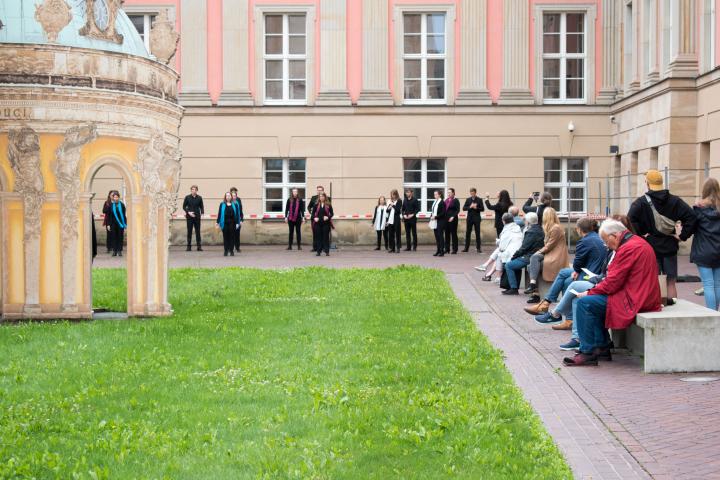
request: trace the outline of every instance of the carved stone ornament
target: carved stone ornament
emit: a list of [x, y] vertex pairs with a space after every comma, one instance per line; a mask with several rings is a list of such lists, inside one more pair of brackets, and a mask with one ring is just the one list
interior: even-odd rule
[[24, 239], [26, 243], [31, 240], [38, 239], [40, 234], [41, 210], [45, 198], [43, 177], [40, 168], [40, 150], [38, 134], [31, 127], [23, 127], [18, 129], [10, 129], [8, 136], [8, 158], [15, 176], [14, 185], [14, 191], [20, 194], [23, 198], [24, 220]]
[[151, 30], [150, 39], [150, 45], [151, 53], [162, 63], [167, 65], [174, 56], [177, 50], [177, 46], [180, 36], [175, 30], [173, 22], [168, 18], [168, 9], [161, 11], [155, 21]]
[[80, 35], [101, 40], [109, 41], [118, 44], [123, 44], [123, 36], [116, 31], [116, 21], [118, 14], [124, 0], [85, 0], [86, 23], [79, 31]]
[[57, 42], [58, 35], [71, 21], [73, 16], [70, 6], [63, 0], [46, 0], [41, 4], [36, 6], [35, 15], [35, 20], [41, 25], [47, 36], [48, 42], [53, 43]]
[[71, 127], [66, 131], [63, 143], [58, 147], [53, 168], [56, 178], [57, 185], [61, 195], [62, 206], [61, 213], [62, 239], [64, 244], [73, 239], [77, 238], [77, 224], [80, 190], [81, 186], [79, 169], [81, 149], [87, 144], [97, 139], [97, 127], [93, 124]]

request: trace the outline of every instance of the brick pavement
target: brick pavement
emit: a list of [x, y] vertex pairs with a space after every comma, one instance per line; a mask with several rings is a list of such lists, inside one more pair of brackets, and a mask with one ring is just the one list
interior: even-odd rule
[[[504, 298], [496, 286], [480, 281], [481, 274], [471, 268], [485, 259], [485, 255], [463, 254], [434, 258], [430, 247], [421, 247], [419, 251], [391, 254], [360, 248], [345, 247], [327, 257], [316, 257], [308, 251], [288, 251], [277, 247], [246, 247], [239, 256], [223, 258], [221, 249], [210, 247], [200, 253], [171, 248], [170, 267], [211, 267], [238, 266], [260, 268], [279, 268], [322, 265], [333, 268], [381, 268], [403, 264], [412, 264], [444, 270], [456, 294], [472, 314], [477, 326], [504, 353], [507, 365], [515, 380], [552, 435], [578, 478], [593, 478], [720, 479], [720, 381], [709, 383], [688, 383], [679, 380], [689, 375], [673, 374], [643, 374], [639, 358], [621, 354], [614, 356], [613, 362], [594, 368], [569, 369], [561, 366], [562, 357], [567, 355], [556, 347], [568, 337], [567, 332], [557, 332], [537, 324], [523, 311], [524, 297]], [[702, 299], [691, 294], [698, 284], [679, 284], [680, 296], [702, 304]], [[121, 266], [124, 260], [101, 255], [95, 262], [96, 267]], [[680, 267], [682, 273], [697, 273], [683, 258]]]

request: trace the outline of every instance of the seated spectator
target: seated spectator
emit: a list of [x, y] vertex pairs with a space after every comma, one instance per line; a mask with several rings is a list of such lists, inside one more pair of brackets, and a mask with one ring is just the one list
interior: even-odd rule
[[538, 217], [533, 211], [525, 215], [525, 221], [526, 227], [521, 246], [512, 256], [510, 261], [505, 264], [505, 269], [508, 277], [509, 289], [503, 291], [502, 293], [506, 295], [518, 295], [519, 281], [518, 272], [529, 265], [531, 255], [544, 247], [544, 233], [542, 228], [538, 223]]
[[545, 281], [552, 282], [555, 278], [561, 269], [565, 267], [569, 262], [569, 258], [565, 232], [561, 225], [556, 212], [552, 207], [545, 207], [543, 215], [544, 245], [539, 251], [534, 253], [531, 257], [528, 272], [530, 280], [530, 284], [524, 292], [532, 296], [527, 303], [536, 303], [540, 302], [537, 284], [538, 278], [541, 272]]
[[512, 214], [506, 213], [501, 217], [504, 224], [497, 247], [486, 262], [482, 265], [475, 268], [480, 271], [486, 271], [492, 261], [495, 265], [494, 270], [484, 276], [482, 281], [491, 281], [493, 272], [498, 272], [499, 276], [502, 272], [503, 268], [503, 264], [508, 262], [512, 256], [522, 244], [523, 236], [521, 229], [514, 221]]
[[597, 366], [599, 358], [605, 360], [611, 360], [610, 348], [611, 344], [608, 329], [626, 329], [640, 312], [657, 311], [661, 310], [661, 298], [658, 277], [658, 267], [653, 248], [640, 237], [629, 232], [621, 222], [614, 220], [605, 220], [600, 228], [600, 234], [607, 247], [616, 253], [608, 268], [606, 277], [594, 287], [586, 291], [578, 293], [576, 322], [580, 341], [579, 353], [572, 358], [566, 357], [563, 362], [567, 366]]
[[519, 207], [515, 206], [511, 206], [508, 211], [513, 217], [515, 223], [522, 229], [526, 226], [525, 225], [524, 218], [520, 215], [520, 211]]
[[[597, 233], [598, 225], [594, 218], [584, 217], [577, 221], [575, 230], [580, 238], [577, 243], [575, 256], [571, 268], [564, 268], [560, 270], [544, 299], [539, 303], [531, 307], [527, 307], [523, 310], [532, 315], [537, 315], [548, 312], [550, 305], [558, 300], [559, 295], [566, 290], [572, 282], [585, 276], [583, 268], [597, 275], [599, 274], [607, 254], [607, 249]], [[558, 323], [563, 319], [552, 316], [548, 316], [547, 322], [539, 323]], [[572, 322], [566, 323], [565, 329], [569, 330]]]

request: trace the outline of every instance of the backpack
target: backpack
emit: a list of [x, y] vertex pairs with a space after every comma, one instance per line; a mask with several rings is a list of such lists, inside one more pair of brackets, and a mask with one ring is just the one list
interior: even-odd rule
[[651, 209], [653, 216], [654, 221], [654, 225], [657, 231], [665, 235], [673, 235], [675, 232], [675, 228], [676, 222], [673, 220], [659, 213], [652, 202], [651, 198], [646, 194], [645, 198], [649, 205]]

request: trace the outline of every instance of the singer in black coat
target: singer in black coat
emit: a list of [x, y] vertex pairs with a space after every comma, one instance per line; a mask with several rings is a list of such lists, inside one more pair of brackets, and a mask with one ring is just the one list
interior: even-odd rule
[[444, 241], [445, 253], [450, 253], [452, 247], [452, 254], [457, 254], [458, 248], [458, 235], [457, 235], [460, 207], [459, 199], [453, 197], [446, 203], [445, 214], [446, 223], [445, 226], [445, 236]]

